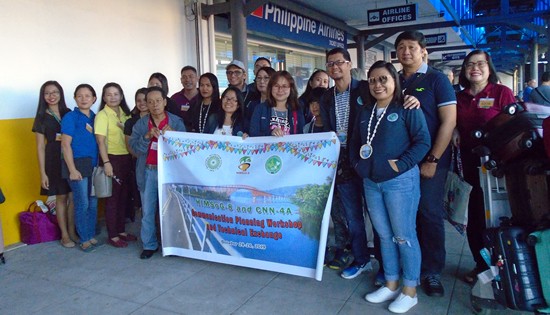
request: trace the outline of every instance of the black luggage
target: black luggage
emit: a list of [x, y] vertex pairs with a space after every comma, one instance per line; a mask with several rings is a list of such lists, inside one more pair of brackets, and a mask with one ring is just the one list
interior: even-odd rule
[[544, 160], [525, 159], [513, 163], [506, 167], [505, 173], [506, 179], [506, 189], [508, 192], [509, 202], [512, 215], [512, 221], [515, 226], [520, 226], [529, 228], [533, 230], [548, 227], [550, 220], [550, 203], [548, 183], [548, 176], [546, 172], [548, 162]]
[[545, 304], [540, 281], [534, 249], [527, 244], [528, 233], [525, 229], [518, 227], [501, 227], [497, 228], [489, 228], [484, 233], [484, 242], [491, 255], [492, 265], [497, 266], [499, 271], [499, 275], [493, 282], [493, 290], [495, 295], [495, 299], [500, 303], [512, 309], [528, 311], [534, 311]]
[[[543, 147], [541, 143], [542, 135], [542, 124], [544, 119], [550, 116], [550, 107], [531, 103], [514, 103], [506, 106], [501, 113], [496, 116], [486, 123], [481, 129], [474, 131], [473, 136], [480, 140], [480, 145], [488, 149], [490, 160], [484, 164], [487, 169], [494, 169], [514, 160], [529, 151], [532, 156], [544, 155]], [[477, 148], [476, 151], [482, 151]]]

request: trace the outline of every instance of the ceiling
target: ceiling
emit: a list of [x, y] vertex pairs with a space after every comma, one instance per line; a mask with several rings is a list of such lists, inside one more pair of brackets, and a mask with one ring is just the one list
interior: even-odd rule
[[[447, 33], [447, 45], [428, 47], [429, 59], [437, 64], [454, 66], [461, 65], [461, 60], [446, 62], [441, 60], [443, 53], [464, 51], [468, 53], [471, 49], [478, 48], [490, 51], [498, 71], [513, 72], [516, 67], [529, 61], [532, 55], [533, 43], [538, 43], [538, 54], [546, 52], [548, 45], [548, 21], [550, 13], [548, 0], [421, 0], [414, 1], [400, 0], [342, 0], [337, 2], [333, 0], [292, 0], [296, 3], [341, 21], [358, 31], [358, 35], [367, 36], [365, 42], [367, 46], [378, 38], [383, 38], [385, 46], [392, 46], [397, 35], [402, 31], [413, 27], [427, 34]], [[368, 10], [400, 6], [417, 3], [417, 19], [413, 22], [397, 23], [369, 27], [367, 17]], [[273, 1], [283, 5], [282, 1]], [[353, 39], [350, 35], [351, 43], [353, 47]]]

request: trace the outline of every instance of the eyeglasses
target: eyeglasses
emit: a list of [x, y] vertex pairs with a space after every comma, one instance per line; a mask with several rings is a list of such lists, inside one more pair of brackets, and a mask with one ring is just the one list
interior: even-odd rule
[[326, 65], [327, 68], [331, 68], [335, 65], [339, 67], [340, 67], [345, 64], [350, 62], [351, 61], [347, 61], [339, 60], [340, 61], [327, 62]]
[[232, 71], [228, 70], [227, 72], [226, 70], [226, 75], [229, 76], [239, 76], [243, 74], [243, 72], [239, 70]]
[[56, 91], [52, 92], [48, 92], [44, 93], [44, 96], [48, 97], [51, 96], [59, 96], [60, 94], [60, 92], [59, 91]]
[[233, 97], [229, 98], [230, 97], [223, 97], [222, 100], [226, 102], [230, 102], [235, 103], [237, 102], [237, 98]]
[[479, 60], [481, 61], [473, 62], [468, 62], [465, 66], [466, 69], [471, 69], [475, 67], [476, 65], [478, 68], [482, 68], [487, 65], [488, 65], [488, 61], [484, 60]]
[[264, 76], [266, 77], [256, 77], [256, 79], [254, 80], [264, 82], [268, 82], [270, 78], [269, 76]]
[[287, 90], [291, 88], [290, 87], [289, 85], [273, 85], [273, 89], [283, 90]]
[[386, 76], [381, 76], [377, 78], [373, 78], [375, 77], [368, 78], [368, 81], [369, 85], [375, 85], [377, 81], [378, 82], [383, 85], [387, 83], [388, 79], [388, 77]]

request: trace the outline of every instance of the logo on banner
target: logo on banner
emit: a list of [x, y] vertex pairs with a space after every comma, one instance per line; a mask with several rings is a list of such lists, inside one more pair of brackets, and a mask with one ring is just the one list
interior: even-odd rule
[[282, 161], [280, 157], [275, 155], [267, 159], [266, 163], [265, 164], [265, 168], [268, 173], [272, 174], [272, 175], [277, 173], [281, 170], [282, 166]]
[[236, 172], [239, 174], [250, 174], [247, 171], [250, 166], [252, 161], [250, 157], [249, 156], [245, 156], [240, 159], [240, 163], [238, 167], [241, 171], [242, 172]]
[[210, 171], [214, 171], [217, 170], [221, 167], [222, 163], [221, 157], [219, 155], [215, 154], [211, 155], [206, 159], [205, 165]]

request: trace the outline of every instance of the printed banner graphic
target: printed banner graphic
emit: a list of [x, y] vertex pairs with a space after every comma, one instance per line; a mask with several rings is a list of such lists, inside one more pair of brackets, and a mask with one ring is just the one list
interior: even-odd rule
[[321, 280], [331, 203], [340, 145], [335, 133], [322, 133], [281, 137], [260, 137], [243, 140], [239, 137], [219, 136], [169, 131], [159, 140], [158, 178], [163, 255], [174, 255], [310, 277]]

